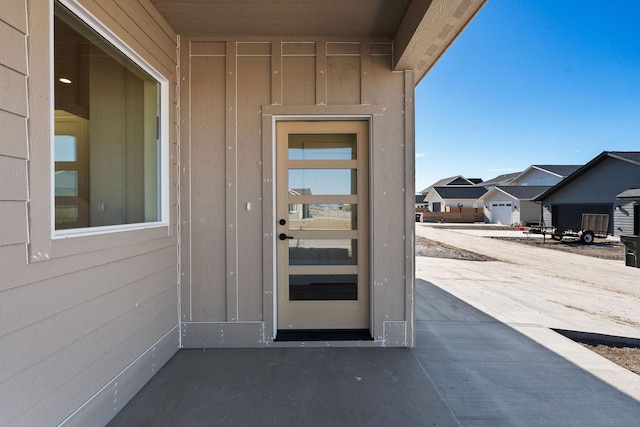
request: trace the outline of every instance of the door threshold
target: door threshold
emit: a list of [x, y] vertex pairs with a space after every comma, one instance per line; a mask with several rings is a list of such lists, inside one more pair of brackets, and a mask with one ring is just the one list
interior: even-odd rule
[[347, 341], [370, 340], [374, 340], [368, 329], [296, 329], [294, 330], [278, 330], [275, 341]]

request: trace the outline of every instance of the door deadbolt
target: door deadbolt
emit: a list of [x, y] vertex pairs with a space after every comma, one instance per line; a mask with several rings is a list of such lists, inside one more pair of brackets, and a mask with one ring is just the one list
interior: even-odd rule
[[284, 219], [280, 219], [279, 222], [280, 225], [284, 225], [286, 224], [286, 220]]

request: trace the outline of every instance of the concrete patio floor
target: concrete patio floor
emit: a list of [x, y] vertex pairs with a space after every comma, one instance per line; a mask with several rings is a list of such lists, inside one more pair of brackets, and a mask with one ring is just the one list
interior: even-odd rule
[[[550, 329], [556, 325], [575, 330], [639, 334], [634, 325], [607, 317], [605, 307], [586, 313], [567, 306], [562, 298], [575, 298], [587, 293], [595, 302], [610, 298], [623, 304], [637, 292], [631, 288], [636, 272], [618, 269], [615, 263], [569, 258], [569, 272], [556, 272], [550, 263], [559, 260], [555, 254], [536, 253], [537, 261], [520, 260], [512, 247], [496, 244], [490, 249], [486, 240], [478, 236], [452, 236], [439, 229], [436, 238], [467, 241], [477, 252], [488, 251], [501, 261], [493, 262], [417, 259], [416, 288], [417, 346], [413, 349], [373, 348], [283, 348], [180, 351], [116, 417], [110, 426], [197, 426], [202, 425], [277, 426], [636, 426], [640, 417], [640, 378]], [[544, 303], [544, 298], [531, 298], [525, 291], [542, 279], [557, 284], [557, 304]], [[514, 295], [508, 295], [507, 278], [534, 277]], [[574, 272], [583, 289], [566, 284]], [[546, 278], [538, 275], [548, 268], [554, 273]], [[552, 284], [545, 291], [555, 293]], [[578, 304], [589, 304], [583, 297]], [[518, 275], [508, 268], [520, 269]]]

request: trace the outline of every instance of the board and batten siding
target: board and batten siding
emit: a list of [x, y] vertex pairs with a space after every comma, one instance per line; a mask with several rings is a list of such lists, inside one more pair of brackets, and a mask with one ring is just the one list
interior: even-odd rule
[[79, 3], [170, 81], [171, 152], [171, 225], [157, 230], [137, 230], [51, 241], [50, 170], [50, 66], [49, 59], [51, 2], [38, 0], [4, 0], [0, 12], [0, 161], [0, 348], [0, 425], [105, 425], [178, 349], [179, 341], [177, 285], [178, 281], [177, 202], [177, 37], [147, 0], [83, 0]]
[[386, 345], [412, 345], [413, 336], [411, 315], [413, 268], [413, 89], [413, 72], [392, 72], [392, 43], [388, 41], [350, 40], [229, 39], [221, 38], [181, 37], [181, 92], [181, 240], [182, 270], [181, 301], [182, 343], [184, 347], [258, 347], [273, 344], [274, 306], [274, 268], [273, 117], [305, 116], [334, 118], [344, 116], [369, 117], [372, 124], [371, 161], [372, 287], [372, 333], [377, 342]]

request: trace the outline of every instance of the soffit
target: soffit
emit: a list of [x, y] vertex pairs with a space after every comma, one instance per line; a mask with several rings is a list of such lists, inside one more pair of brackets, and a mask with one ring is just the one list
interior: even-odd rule
[[411, 0], [220, 0], [151, 0], [152, 3], [178, 34], [186, 35], [243, 37], [248, 36], [273, 37], [334, 37], [379, 38], [392, 39]]
[[394, 69], [398, 71], [405, 70], [415, 70], [415, 84], [419, 82], [483, 6], [487, 0], [149, 0], [177, 34], [188, 36], [313, 38], [367, 39], [394, 40]]

